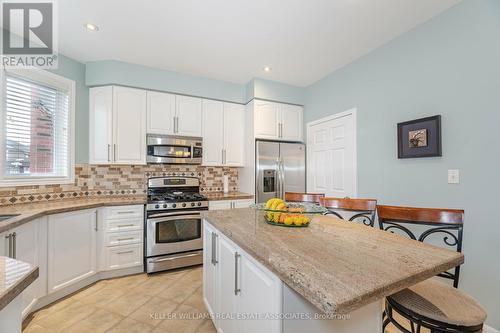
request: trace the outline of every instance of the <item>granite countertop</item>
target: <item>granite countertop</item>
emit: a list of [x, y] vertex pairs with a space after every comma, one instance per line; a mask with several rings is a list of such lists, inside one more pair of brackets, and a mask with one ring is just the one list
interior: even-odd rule
[[308, 228], [286, 228], [267, 224], [264, 219], [265, 212], [252, 209], [237, 209], [231, 210], [203, 212], [203, 217], [211, 224], [245, 251], [273, 272], [284, 282], [323, 312], [328, 314], [347, 313], [425, 280], [464, 262], [463, 254], [415, 241], [392, 233], [331, 217], [323, 216], [315, 217]]
[[0, 256], [0, 311], [4, 308], [25, 289], [38, 278], [39, 272], [38, 268], [27, 263], [3, 256]]
[[202, 193], [208, 198], [209, 201], [226, 200], [250, 199], [252, 199], [255, 197], [251, 194], [236, 191], [232, 191], [227, 193], [221, 192]]
[[119, 197], [111, 197], [88, 199], [73, 199], [56, 201], [52, 201], [41, 203], [29, 203], [4, 206], [0, 206], [0, 215], [21, 214], [6, 220], [0, 221], [0, 233], [28, 222], [42, 216], [79, 210], [105, 206], [146, 204], [146, 196], [121, 196]]

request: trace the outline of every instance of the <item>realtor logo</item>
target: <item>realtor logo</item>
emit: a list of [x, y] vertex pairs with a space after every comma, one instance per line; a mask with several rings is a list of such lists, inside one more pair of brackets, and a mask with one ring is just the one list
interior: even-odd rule
[[55, 32], [55, 2], [50, 0], [42, 1], [23, 2], [12, 0], [2, 0], [2, 65], [6, 67], [27, 67], [56, 68], [57, 64]]

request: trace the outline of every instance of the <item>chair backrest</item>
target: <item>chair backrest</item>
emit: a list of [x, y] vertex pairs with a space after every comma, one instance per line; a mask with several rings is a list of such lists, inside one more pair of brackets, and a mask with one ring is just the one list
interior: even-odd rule
[[[412, 239], [423, 242], [431, 235], [440, 233], [443, 237], [444, 246], [455, 248], [458, 253], [462, 251], [463, 230], [464, 218], [464, 211], [455, 209], [418, 208], [412, 207], [403, 207], [378, 205], [377, 210], [380, 229], [393, 232], [394, 230], [398, 230], [402, 232]], [[439, 276], [453, 280], [454, 287], [458, 288], [460, 270], [460, 266], [456, 266], [454, 273], [446, 272], [439, 274]], [[414, 231], [410, 230], [407, 225], [418, 225], [425, 226], [425, 230], [417, 237]]]
[[364, 223], [362, 224], [373, 227], [374, 225], [377, 203], [377, 199], [362, 199], [340, 198], [325, 197], [320, 199], [320, 205], [328, 209], [329, 213], [345, 220]]
[[289, 192], [285, 192], [285, 199], [283, 199], [287, 202], [298, 202], [315, 203], [319, 204], [320, 202], [320, 198], [324, 197], [325, 195], [326, 194], [314, 193], [307, 193]]

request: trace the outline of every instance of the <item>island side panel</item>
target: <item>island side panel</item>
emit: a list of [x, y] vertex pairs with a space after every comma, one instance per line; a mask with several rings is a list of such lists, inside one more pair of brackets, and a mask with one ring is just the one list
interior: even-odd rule
[[309, 318], [317, 318], [314, 316], [318, 316], [323, 319], [325, 315], [322, 313], [313, 305], [296, 292], [283, 283], [283, 310], [284, 318], [282, 323], [283, 333], [301, 333], [305, 332], [324, 333], [382, 333], [382, 323], [383, 301], [378, 301], [365, 306], [349, 314], [348, 319], [327, 319], [329, 320], [304, 319], [304, 314]]

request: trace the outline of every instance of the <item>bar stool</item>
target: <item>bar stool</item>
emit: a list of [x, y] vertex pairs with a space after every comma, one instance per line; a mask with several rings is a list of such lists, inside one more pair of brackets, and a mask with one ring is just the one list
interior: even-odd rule
[[[445, 278], [453, 280], [453, 287], [442, 282], [430, 279], [408, 288], [386, 298], [384, 316], [383, 331], [390, 322], [401, 331], [407, 333], [420, 333], [422, 327], [428, 329], [433, 333], [441, 332], [468, 333], [482, 332], [483, 325], [486, 318], [486, 312], [478, 302], [468, 295], [458, 290], [460, 267], [458, 266], [451, 272], [445, 272], [438, 275]], [[397, 231], [415, 240], [423, 242], [429, 239], [430, 235], [439, 235], [446, 246], [461, 252], [462, 246], [464, 214], [464, 210], [421, 208], [389, 206], [378, 206], [377, 209], [380, 229], [392, 232]], [[394, 312], [407, 319], [411, 327], [411, 331], [405, 328], [394, 316]], [[417, 236], [414, 231], [409, 229], [413, 224], [414, 228], [426, 227], [424, 231]]]
[[315, 193], [309, 193], [289, 192], [285, 192], [284, 200], [287, 202], [296, 202], [311, 203], [315, 203], [319, 204], [320, 202], [320, 198], [325, 197], [325, 194]]
[[322, 197], [324, 198], [320, 198], [320, 205], [328, 209], [328, 214], [334, 215], [341, 219], [363, 223], [364, 225], [373, 227], [375, 219], [377, 203], [377, 199], [362, 199], [338, 198]]

